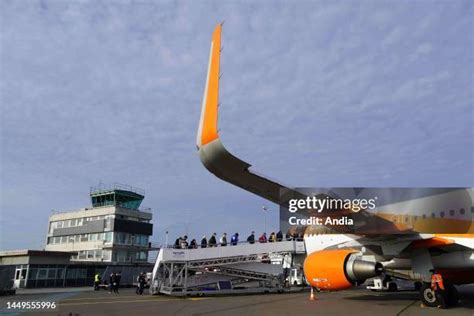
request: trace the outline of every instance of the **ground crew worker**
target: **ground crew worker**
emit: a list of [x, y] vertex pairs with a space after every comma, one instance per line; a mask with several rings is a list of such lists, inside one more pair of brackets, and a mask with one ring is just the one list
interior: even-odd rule
[[442, 308], [444, 309], [447, 307], [445, 299], [445, 289], [443, 281], [442, 275], [438, 273], [437, 274], [435, 270], [432, 270], [431, 285], [432, 290], [435, 292], [435, 295], [439, 303], [438, 308]]
[[97, 273], [95, 274], [94, 283], [94, 290], [97, 291], [99, 290], [99, 286], [101, 281], [101, 277], [100, 277], [99, 273]]

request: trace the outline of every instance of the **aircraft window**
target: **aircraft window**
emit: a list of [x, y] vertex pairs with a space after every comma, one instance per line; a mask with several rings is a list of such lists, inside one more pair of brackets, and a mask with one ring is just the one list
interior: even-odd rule
[[472, 207], [471, 208], [471, 213], [474, 213], [474, 206]]
[[463, 208], [460, 209], [460, 214], [465, 214], [465, 209]]
[[445, 214], [443, 210], [441, 213], [440, 211], [440, 217], [443, 218], [444, 218]]
[[450, 216], [454, 216], [455, 214], [455, 210], [450, 210], [449, 212]]
[[435, 218], [435, 214], [434, 211], [431, 215], [432, 218]]

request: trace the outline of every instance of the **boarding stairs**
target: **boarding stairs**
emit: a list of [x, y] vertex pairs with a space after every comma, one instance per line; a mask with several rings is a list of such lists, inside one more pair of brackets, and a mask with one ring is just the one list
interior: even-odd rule
[[240, 243], [234, 246], [230, 246], [192, 249], [184, 249], [162, 248], [159, 253], [153, 270], [150, 290], [152, 294], [184, 295], [200, 293], [219, 292], [235, 292], [236, 289], [257, 291], [261, 289], [276, 289], [282, 286], [284, 274], [284, 268], [289, 268], [294, 255], [305, 255], [304, 241], [291, 240], [271, 243]]

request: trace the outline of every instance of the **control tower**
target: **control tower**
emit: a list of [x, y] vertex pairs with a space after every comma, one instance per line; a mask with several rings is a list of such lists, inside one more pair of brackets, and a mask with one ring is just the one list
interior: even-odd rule
[[145, 195], [144, 190], [121, 184], [113, 184], [111, 185], [100, 185], [96, 187], [91, 187], [89, 193], [91, 200], [92, 206], [71, 211], [56, 213], [50, 216], [46, 250], [57, 251], [70, 251], [78, 253], [70, 258], [72, 262], [79, 262], [118, 264], [147, 264], [148, 254], [150, 250], [149, 238], [153, 233], [152, 214], [149, 210], [145, 211], [139, 209]]
[[105, 186], [101, 185], [97, 187], [91, 187], [90, 194], [92, 205], [93, 207], [112, 206], [116, 206], [125, 208], [129, 209], [138, 210], [144, 198], [144, 190], [125, 185], [119, 184], [114, 184], [110, 186]]

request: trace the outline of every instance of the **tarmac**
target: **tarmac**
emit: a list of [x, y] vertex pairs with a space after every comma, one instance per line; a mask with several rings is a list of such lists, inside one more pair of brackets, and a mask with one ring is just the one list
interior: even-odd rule
[[[458, 306], [445, 310], [435, 308], [421, 307], [417, 292], [410, 291], [388, 292], [374, 292], [364, 289], [358, 289], [335, 292], [328, 292], [316, 293], [316, 301], [309, 300], [309, 292], [284, 294], [273, 294], [177, 298], [166, 296], [136, 295], [133, 289], [121, 289], [119, 294], [110, 294], [106, 291], [95, 291], [84, 289], [62, 289], [63, 292], [31, 290], [26, 293], [9, 296], [0, 297], [0, 315], [57, 315], [72, 316], [95, 315], [124, 315], [128, 316], [153, 315], [223, 315], [227, 316], [236, 315], [242, 316], [257, 315], [354, 315], [379, 315], [383, 316], [396, 315], [406, 316], [411, 315], [459, 315], [474, 316], [474, 285], [458, 287], [462, 298]], [[32, 311], [13, 309], [7, 309], [7, 302], [55, 302], [56, 306], [55, 310], [36, 310]]]

